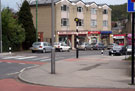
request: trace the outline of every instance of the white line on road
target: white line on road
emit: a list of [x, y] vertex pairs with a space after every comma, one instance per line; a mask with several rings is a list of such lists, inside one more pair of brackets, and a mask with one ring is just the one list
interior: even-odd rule
[[5, 75], [14, 75], [19, 73], [21, 72], [16, 72], [7, 74]]
[[12, 57], [6, 57], [1, 59], [13, 59], [23, 57], [25, 56], [14, 56]]
[[14, 59], [27, 59], [36, 58], [38, 56], [31, 56], [27, 57], [17, 58]]
[[50, 57], [43, 57], [41, 58], [36, 58], [31, 60], [37, 60], [48, 59]]

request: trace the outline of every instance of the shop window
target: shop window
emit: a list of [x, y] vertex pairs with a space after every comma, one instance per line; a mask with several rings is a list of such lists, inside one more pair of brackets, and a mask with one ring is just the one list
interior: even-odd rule
[[83, 8], [81, 7], [77, 7], [77, 12], [83, 12]]
[[61, 26], [68, 26], [69, 24], [69, 19], [67, 18], [62, 18], [61, 21]]
[[61, 11], [68, 11], [69, 9], [70, 8], [66, 5], [62, 5], [61, 7]]

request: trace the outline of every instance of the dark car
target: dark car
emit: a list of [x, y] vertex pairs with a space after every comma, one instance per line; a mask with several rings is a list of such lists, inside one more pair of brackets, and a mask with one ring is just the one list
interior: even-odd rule
[[113, 46], [113, 48], [109, 50], [109, 55], [122, 55], [126, 53], [126, 47], [125, 46], [115, 45], [117, 46]]
[[104, 50], [106, 48], [103, 43], [97, 43], [93, 46], [93, 50]]

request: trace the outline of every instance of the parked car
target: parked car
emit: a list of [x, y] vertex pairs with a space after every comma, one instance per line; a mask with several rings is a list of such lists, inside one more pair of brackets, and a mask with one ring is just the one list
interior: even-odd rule
[[54, 44], [55, 50], [58, 50], [60, 52], [64, 51], [68, 51], [68, 53], [71, 49], [72, 48], [65, 43], [66, 42], [55, 42]]
[[117, 46], [119, 44], [111, 43], [113, 44], [109, 44], [107, 47], [107, 49], [112, 49], [114, 47], [112, 46]]
[[126, 52], [127, 54], [131, 54], [132, 52], [132, 45], [127, 45], [126, 48], [127, 49]]
[[31, 51], [32, 49], [32, 53], [34, 53], [38, 51], [43, 52], [41, 53], [51, 52], [52, 46], [51, 47], [50, 43], [46, 42], [35, 42], [32, 44]]
[[125, 46], [115, 45], [117, 46], [113, 46], [113, 48], [109, 50], [109, 55], [122, 55], [126, 53], [126, 47]]
[[78, 49], [83, 50], [92, 50], [92, 46], [87, 42], [82, 42], [84, 43], [79, 44]]
[[102, 50], [103, 49], [104, 50], [106, 48], [103, 43], [96, 43], [93, 47], [94, 50]]

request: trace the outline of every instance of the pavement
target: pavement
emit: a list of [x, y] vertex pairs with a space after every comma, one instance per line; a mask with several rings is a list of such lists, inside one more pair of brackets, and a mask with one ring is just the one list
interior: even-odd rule
[[130, 62], [128, 61], [122, 60], [126, 57], [124, 56], [108, 56], [100, 55], [96, 55], [94, 56], [89, 56], [78, 58], [80, 59], [73, 58], [57, 61], [56, 62], [56, 66], [55, 70], [56, 74], [51, 74], [51, 63], [48, 63], [36, 68], [28, 69], [24, 70], [23, 72], [18, 75], [19, 79], [25, 82], [46, 86], [51, 86], [71, 88], [121, 88], [126, 89], [128, 88], [135, 89], [135, 85], [129, 85], [131, 82], [131, 78], [129, 74]]

